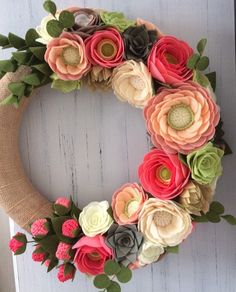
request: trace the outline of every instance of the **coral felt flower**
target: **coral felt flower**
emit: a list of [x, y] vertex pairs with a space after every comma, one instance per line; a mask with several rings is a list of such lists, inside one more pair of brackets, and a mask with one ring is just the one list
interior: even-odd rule
[[164, 246], [175, 246], [181, 243], [184, 239], [188, 237], [192, 231], [192, 223], [191, 218], [188, 212], [183, 209], [175, 204], [174, 202], [169, 200], [163, 201], [155, 198], [151, 198], [144, 203], [143, 208], [139, 216], [138, 228], [144, 235], [146, 240], [150, 241], [154, 244], [158, 244]]
[[158, 38], [162, 36], [164, 36], [164, 35], [157, 26], [150, 22], [146, 20], [139, 18], [137, 18], [136, 21], [136, 25], [138, 26], [142, 26], [144, 25], [147, 30], [150, 31], [156, 31], [157, 33]]
[[148, 70], [144, 63], [140, 62], [137, 62], [133, 60], [130, 60], [125, 62], [113, 70], [113, 74], [112, 81], [112, 86], [115, 94], [121, 101], [126, 102], [136, 107], [143, 108], [153, 96], [152, 80], [151, 75]]
[[153, 196], [163, 200], [167, 200], [172, 199], [179, 195], [182, 191], [184, 187], [187, 183], [189, 178], [190, 172], [187, 166], [185, 165], [179, 160], [178, 155], [165, 153], [163, 150], [153, 149], [145, 155], [143, 163], [139, 166], [138, 173], [139, 178], [142, 185], [145, 190], [153, 195]]
[[113, 253], [111, 249], [105, 244], [105, 239], [103, 236], [99, 235], [94, 237], [89, 237], [85, 236], [80, 239], [73, 247], [76, 251], [75, 257], [74, 258], [74, 262], [79, 270], [83, 273], [86, 273], [92, 275], [96, 275], [102, 273], [104, 268], [104, 265], [106, 261], [113, 258]]
[[150, 53], [147, 61], [148, 67], [154, 79], [156, 79], [163, 83], [172, 84], [189, 80], [193, 75], [192, 70], [187, 68], [187, 62], [189, 58], [193, 53], [193, 50], [187, 43], [172, 36], [162, 36], [154, 45]]
[[101, 202], [93, 202], [89, 203], [86, 207], [85, 206], [80, 214], [79, 221], [79, 222], [82, 229], [85, 235], [92, 237], [99, 234], [104, 234], [110, 227], [113, 223], [113, 221], [112, 217], [108, 214], [109, 204], [106, 200]]
[[150, 100], [144, 110], [144, 114], [148, 131], [151, 136], [153, 144], [158, 148], [161, 148], [167, 152], [174, 153], [179, 152], [185, 154], [187, 154], [199, 148], [214, 137], [215, 132], [215, 128], [219, 121], [220, 116], [218, 107], [215, 102], [211, 97], [206, 89], [194, 82], [188, 81], [190, 82], [176, 84], [174, 89], [161, 88], [158, 94]]
[[90, 68], [90, 64], [86, 56], [84, 43], [81, 37], [75, 34], [64, 32], [59, 37], [52, 40], [48, 43], [47, 48], [45, 55], [45, 60], [49, 65], [53, 71], [57, 74], [60, 79], [65, 80], [79, 80]]
[[100, 65], [101, 67], [105, 67], [109, 68], [116, 67], [123, 62], [124, 44], [120, 34], [116, 29], [112, 28], [108, 28], [103, 30], [95, 32], [93, 35], [85, 40], [86, 50], [87, 55], [90, 61], [94, 65]]
[[198, 150], [190, 153], [187, 156], [187, 162], [189, 167], [191, 171], [191, 178], [201, 184], [207, 184], [211, 183], [218, 177], [222, 174], [222, 169], [221, 160], [224, 154], [223, 150], [215, 146], [210, 142]]
[[138, 184], [134, 183], [133, 184], [129, 183], [124, 185], [119, 189], [115, 192], [112, 198], [112, 205], [113, 215], [115, 220], [119, 225], [123, 225], [128, 224], [137, 223], [139, 213], [141, 210], [143, 204], [148, 197], [144, 192], [142, 188]]

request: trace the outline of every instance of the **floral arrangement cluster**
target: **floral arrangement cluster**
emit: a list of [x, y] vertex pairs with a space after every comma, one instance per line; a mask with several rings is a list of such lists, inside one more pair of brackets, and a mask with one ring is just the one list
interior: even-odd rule
[[[43, 19], [41, 25], [36, 29], [29, 29], [24, 39], [10, 33], [7, 37], [0, 34], [0, 45], [4, 48], [14, 47], [18, 50], [12, 53], [12, 59], [0, 61], [0, 73], [2, 77], [8, 72], [13, 72], [20, 66], [25, 65], [31, 68], [31, 73], [18, 82], [9, 84], [10, 95], [2, 101], [2, 105], [12, 104], [18, 106], [22, 98], [30, 96], [33, 89], [51, 83], [52, 87], [66, 93], [85, 85], [93, 89], [105, 90], [111, 88], [119, 99], [143, 110], [146, 126], [154, 146], [145, 156], [138, 169], [139, 183], [127, 183], [114, 192], [110, 207], [108, 201], [92, 202], [80, 210], [73, 201], [66, 198], [59, 198], [53, 205], [53, 218], [41, 218], [32, 223], [31, 232], [35, 246], [32, 259], [47, 266], [48, 271], [58, 267], [58, 279], [62, 282], [73, 279], [77, 270], [94, 277], [94, 285], [103, 291], [114, 292], [120, 291], [120, 283], [127, 283], [132, 277], [132, 270], [158, 261], [165, 253], [178, 251], [178, 247], [192, 232], [198, 222], [220, 222], [222, 218], [232, 225], [236, 225], [236, 217], [224, 213], [224, 205], [213, 200], [217, 181], [222, 173], [221, 161], [224, 155], [232, 152], [223, 138], [222, 124], [219, 107], [216, 102], [215, 89], [215, 72], [204, 74], [209, 64], [209, 58], [204, 55], [206, 39], [198, 41], [196, 53], [187, 43], [172, 36], [165, 35], [152, 23], [139, 19], [135, 21], [126, 19], [122, 13], [84, 8], [70, 8], [59, 12], [54, 2], [46, 1], [43, 6], [50, 14]], [[16, 255], [25, 252], [28, 241], [25, 234], [17, 233], [10, 242], [10, 248]]]

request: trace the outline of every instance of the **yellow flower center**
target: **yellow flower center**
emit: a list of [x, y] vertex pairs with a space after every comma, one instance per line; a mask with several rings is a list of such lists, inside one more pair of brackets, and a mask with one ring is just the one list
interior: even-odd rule
[[81, 60], [80, 50], [79, 49], [72, 46], [69, 46], [63, 50], [62, 55], [63, 60], [66, 65], [75, 66], [79, 65]]
[[130, 83], [135, 89], [139, 90], [143, 90], [145, 88], [145, 84], [141, 77], [137, 76], [132, 76], [130, 79]]
[[139, 202], [135, 199], [131, 199], [133, 200], [128, 201], [125, 206], [125, 213], [129, 218], [137, 211], [139, 207]]
[[87, 255], [89, 258], [90, 259], [93, 261], [99, 261], [101, 259], [101, 255], [99, 253], [95, 252], [91, 253], [90, 253]]
[[165, 57], [168, 62], [168, 63], [173, 64], [178, 64], [178, 61], [176, 57], [168, 53], [167, 54], [166, 52]]
[[172, 129], [179, 130], [184, 130], [188, 128], [193, 124], [194, 120], [194, 114], [190, 106], [183, 104], [180, 104], [173, 106], [168, 113], [168, 117], [167, 122], [168, 120], [168, 124]]
[[105, 39], [101, 41], [100, 41], [97, 48], [98, 53], [102, 58], [106, 60], [110, 60], [114, 58], [117, 52], [117, 48], [116, 44], [111, 40], [109, 39]]
[[164, 211], [157, 211], [157, 213], [156, 211], [153, 219], [155, 223], [158, 227], [165, 227], [171, 224], [172, 222], [172, 218], [173, 218], [172, 214], [169, 213]]
[[171, 178], [171, 172], [167, 167], [163, 166], [159, 168], [158, 168], [156, 172], [156, 175], [159, 180], [164, 183], [167, 184], [170, 182]]

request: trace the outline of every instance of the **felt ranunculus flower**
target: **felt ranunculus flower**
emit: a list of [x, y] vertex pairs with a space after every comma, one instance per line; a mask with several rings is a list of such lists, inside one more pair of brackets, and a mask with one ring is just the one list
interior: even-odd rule
[[125, 266], [129, 266], [131, 263], [135, 262], [138, 256], [143, 240], [143, 235], [139, 232], [138, 231], [135, 225], [122, 225], [122, 226], [115, 224], [113, 224], [111, 228], [109, 230], [107, 235], [106, 240], [107, 245], [113, 249], [115, 258], [117, 261]]
[[62, 242], [60, 242], [57, 248], [56, 255], [57, 259], [65, 261], [71, 259], [71, 250], [72, 246], [69, 244]]
[[59, 266], [57, 277], [60, 282], [64, 282], [69, 280], [73, 280], [75, 275], [76, 269], [73, 264], [68, 263], [60, 265], [60, 268]]
[[118, 99], [124, 102], [127, 102], [132, 105], [141, 108], [143, 108], [153, 96], [152, 79], [150, 74], [145, 64], [141, 62], [137, 62], [133, 60], [125, 61], [125, 62], [113, 70], [113, 74], [112, 81], [112, 85], [114, 92]]
[[153, 144], [158, 148], [161, 148], [167, 152], [172, 153], [181, 152], [179, 153], [187, 154], [199, 148], [214, 137], [215, 132], [215, 128], [219, 121], [220, 116], [218, 107], [215, 102], [204, 88], [194, 82], [189, 81], [189, 82], [177, 84], [174, 89], [161, 88], [158, 94], [150, 100], [144, 110], [144, 114], [148, 131], [151, 136]]
[[222, 169], [221, 160], [224, 154], [223, 150], [215, 146], [210, 142], [204, 146], [196, 151], [191, 152], [187, 156], [187, 163], [191, 171], [191, 178], [201, 184], [207, 184], [211, 183], [218, 177], [222, 174]]
[[85, 235], [92, 237], [97, 235], [100, 234], [104, 234], [110, 227], [113, 223], [113, 221], [112, 217], [108, 214], [109, 204], [106, 200], [101, 202], [93, 202], [89, 203], [86, 207], [85, 206], [80, 214], [79, 219], [79, 221], [80, 225]]
[[172, 84], [189, 80], [193, 74], [192, 70], [187, 68], [187, 62], [189, 58], [193, 53], [193, 50], [187, 43], [172, 36], [162, 36], [154, 45], [150, 53], [147, 61], [148, 67], [154, 79], [156, 79], [163, 83]]
[[144, 203], [143, 208], [139, 216], [138, 228], [140, 232], [144, 234], [146, 240], [150, 241], [154, 244], [158, 244], [164, 246], [175, 246], [181, 243], [185, 239], [189, 236], [192, 231], [192, 222], [189, 213], [182, 208], [176, 205], [173, 201], [167, 200], [164, 201], [156, 198], [151, 198]]
[[130, 224], [137, 223], [139, 213], [141, 210], [143, 204], [148, 197], [144, 192], [142, 188], [136, 183], [130, 184], [132, 183], [129, 183], [124, 185], [119, 189], [115, 192], [112, 198], [112, 203], [113, 215], [116, 222], [120, 225]]
[[136, 25], [138, 26], [142, 26], [144, 25], [147, 30], [150, 31], [156, 31], [157, 33], [158, 38], [164, 35], [159, 29], [159, 28], [152, 23], [146, 20], [139, 18], [137, 18], [136, 21]]
[[105, 238], [100, 235], [93, 237], [89, 237], [85, 236], [80, 239], [73, 247], [76, 251], [76, 253], [74, 258], [74, 262], [79, 270], [84, 273], [91, 275], [95, 275], [99, 274], [103, 272], [105, 262], [108, 260], [113, 258], [113, 254], [112, 249], [108, 247], [105, 243]]
[[147, 57], [150, 50], [150, 49], [156, 40], [157, 38], [157, 32], [154, 30], [147, 30], [145, 26], [144, 25], [142, 26], [138, 26], [130, 27], [124, 31], [123, 35], [125, 47], [125, 58], [128, 60], [134, 60], [139, 61], [146, 60]]
[[210, 185], [206, 188], [204, 188], [200, 185], [193, 181], [190, 181], [184, 188], [183, 192], [179, 195], [178, 201], [183, 207], [186, 210], [191, 214], [193, 214], [197, 216], [201, 216], [201, 212], [206, 213], [209, 211], [210, 204], [212, 201], [214, 193], [208, 190], [212, 189]]
[[102, 11], [100, 15], [101, 15], [101, 18], [104, 23], [105, 24], [109, 26], [115, 27], [117, 29], [121, 32], [122, 32], [129, 27], [134, 25], [135, 23], [135, 21], [126, 19], [123, 13], [116, 12], [112, 12]]
[[79, 80], [90, 68], [90, 64], [86, 56], [85, 47], [84, 43], [82, 39], [79, 35], [66, 32], [63, 32], [59, 37], [52, 40], [48, 43], [47, 48], [45, 55], [45, 59], [51, 68], [57, 75], [60, 79], [65, 80]]
[[153, 149], [145, 155], [144, 159], [138, 170], [138, 175], [141, 183], [144, 189], [155, 197], [164, 200], [169, 200], [174, 198], [180, 194], [187, 183], [190, 175], [190, 172], [187, 166], [181, 162], [176, 154], [169, 154], [157, 149]]
[[74, 238], [78, 235], [79, 231], [79, 224], [77, 220], [73, 219], [69, 219], [65, 221], [62, 225], [62, 235], [72, 238]]
[[98, 65], [102, 67], [111, 68], [116, 67], [122, 63], [123, 61], [124, 48], [124, 44], [120, 34], [116, 29], [112, 28], [108, 28], [101, 31], [96, 32], [90, 37], [85, 40], [86, 50], [87, 55], [90, 61], [94, 65]]
[[41, 238], [46, 236], [48, 234], [49, 230], [49, 224], [47, 220], [48, 219], [39, 219], [35, 221], [34, 221], [32, 225], [31, 226], [31, 233], [33, 237]]
[[19, 232], [10, 240], [9, 245], [10, 250], [16, 255], [16, 254], [20, 254], [24, 252], [26, 248], [27, 243], [27, 239], [25, 235], [22, 233]]

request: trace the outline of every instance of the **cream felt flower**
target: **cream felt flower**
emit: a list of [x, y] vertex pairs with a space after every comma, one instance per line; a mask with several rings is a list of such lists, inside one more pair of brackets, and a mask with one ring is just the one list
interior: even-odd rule
[[158, 244], [164, 246], [175, 246], [179, 244], [186, 238], [191, 234], [192, 228], [191, 218], [187, 211], [176, 205], [173, 201], [167, 200], [163, 201], [155, 198], [151, 198], [144, 203], [143, 208], [139, 216], [138, 229], [145, 235], [145, 239], [150, 241], [154, 244]]
[[150, 264], [157, 261], [159, 259], [160, 255], [164, 253], [164, 249], [163, 246], [155, 244], [152, 243], [152, 242], [145, 240], [141, 248], [141, 249], [140, 253], [138, 257], [139, 265], [143, 266], [146, 265]]
[[113, 223], [113, 221], [112, 217], [108, 214], [107, 210], [109, 209], [109, 204], [106, 200], [101, 202], [92, 202], [87, 205], [82, 211], [79, 218], [79, 222], [83, 231], [85, 235], [91, 237], [95, 236], [99, 234], [104, 234], [110, 227]]
[[112, 86], [115, 94], [121, 101], [126, 102], [136, 107], [143, 108], [152, 97], [153, 95], [152, 80], [151, 75], [148, 70], [144, 63], [140, 62], [137, 62], [133, 60], [130, 60], [125, 62], [113, 70]]

